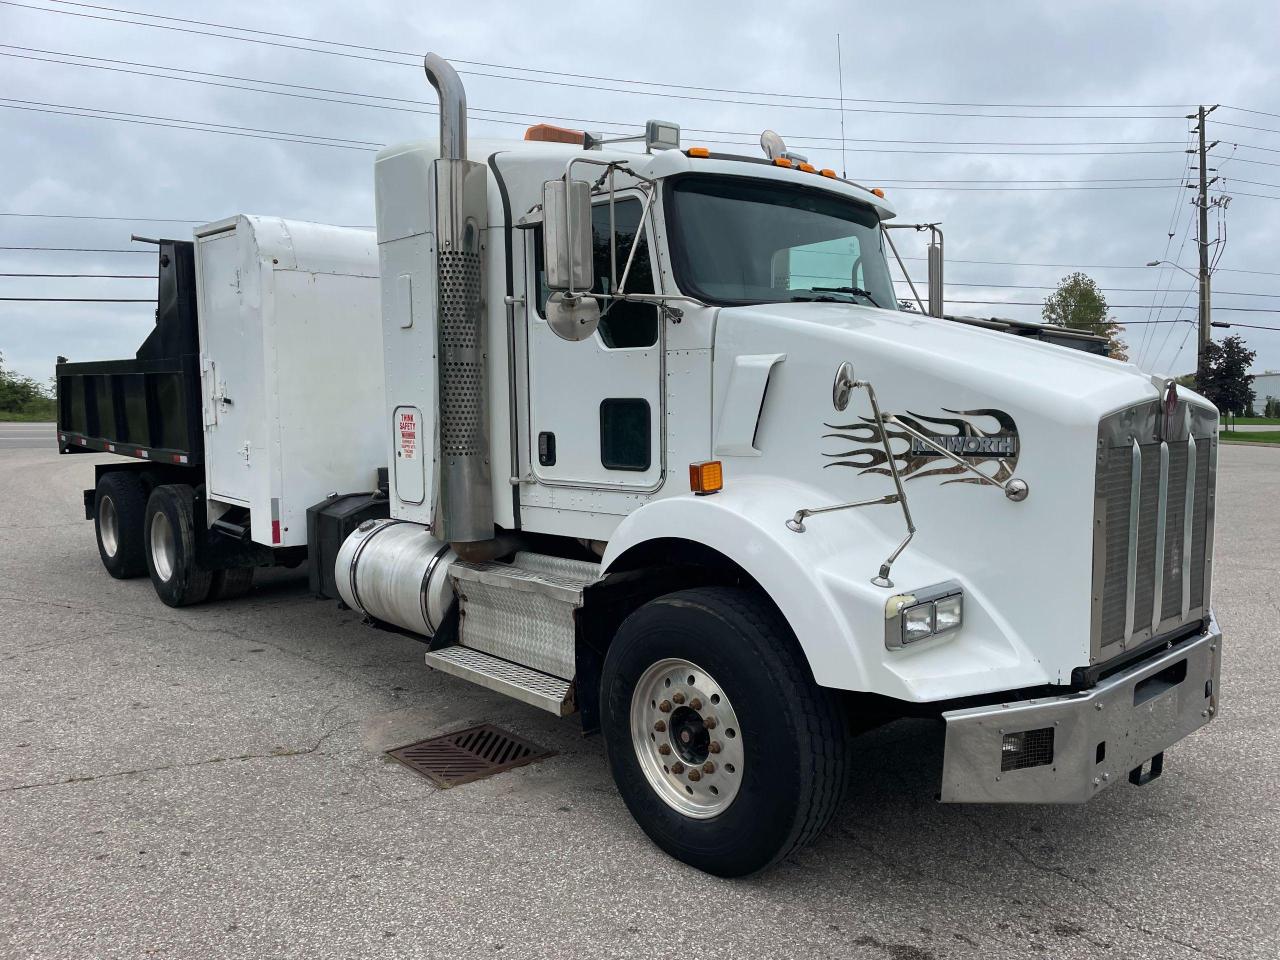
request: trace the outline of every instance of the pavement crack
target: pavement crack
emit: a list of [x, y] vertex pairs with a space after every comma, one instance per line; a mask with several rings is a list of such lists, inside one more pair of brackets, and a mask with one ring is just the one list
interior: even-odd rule
[[280, 748], [261, 753], [249, 753], [125, 770], [113, 771], [107, 773], [14, 785], [0, 788], [0, 794], [96, 782], [160, 772], [188, 769], [229, 762], [265, 759], [280, 759], [312, 755], [329, 756], [319, 750], [332, 736], [351, 724], [348, 722], [337, 726], [320, 735], [312, 745], [298, 748]]
[[1141, 932], [1202, 955], [1225, 960], [1222, 956], [1194, 943], [1180, 938], [1163, 930], [1154, 929], [1147, 926], [1081, 879], [1063, 868], [1040, 863], [1022, 849], [1009, 837], [989, 830], [975, 818], [958, 808], [956, 813], [969, 822], [977, 832], [1007, 848], [1026, 865], [1039, 872], [1065, 880], [1082, 890], [1093, 900]]

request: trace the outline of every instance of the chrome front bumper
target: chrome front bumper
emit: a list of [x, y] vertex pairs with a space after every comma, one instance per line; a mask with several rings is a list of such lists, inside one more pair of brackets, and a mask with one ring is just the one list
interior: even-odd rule
[[[1127, 776], [1137, 784], [1159, 775], [1164, 750], [1208, 722], [1217, 712], [1221, 658], [1221, 632], [1211, 614], [1208, 632], [1177, 644], [1157, 656], [1103, 680], [1087, 691], [1058, 697], [1012, 702], [943, 713], [947, 725], [941, 796], [943, 802], [996, 803], [1080, 803]], [[1148, 761], [1153, 761], [1149, 775], [1139, 772]]]

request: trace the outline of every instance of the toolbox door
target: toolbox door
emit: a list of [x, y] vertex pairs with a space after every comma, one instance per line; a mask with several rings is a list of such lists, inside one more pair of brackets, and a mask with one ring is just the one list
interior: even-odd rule
[[199, 319], [201, 339], [201, 377], [208, 492], [211, 497], [253, 507], [255, 487], [261, 485], [259, 474], [268, 469], [267, 414], [263, 392], [263, 346], [260, 301], [263, 295], [256, 263], [242, 263], [235, 230], [198, 238], [197, 255], [199, 274]]

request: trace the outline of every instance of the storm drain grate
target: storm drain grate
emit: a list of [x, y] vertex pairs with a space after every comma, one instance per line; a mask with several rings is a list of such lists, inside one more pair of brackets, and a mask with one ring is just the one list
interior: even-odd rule
[[486, 724], [428, 739], [387, 751], [387, 755], [427, 778], [441, 788], [447, 788], [483, 779], [498, 773], [550, 757], [553, 753], [490, 724]]

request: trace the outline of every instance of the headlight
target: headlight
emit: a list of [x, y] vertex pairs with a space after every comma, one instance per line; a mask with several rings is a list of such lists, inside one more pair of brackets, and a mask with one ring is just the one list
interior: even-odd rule
[[960, 628], [963, 621], [963, 595], [961, 587], [952, 581], [906, 594], [900, 594], [890, 598], [886, 605], [886, 647], [899, 648]]
[[907, 608], [903, 613], [902, 642], [906, 644], [927, 638], [934, 633], [934, 604], [926, 603]]

